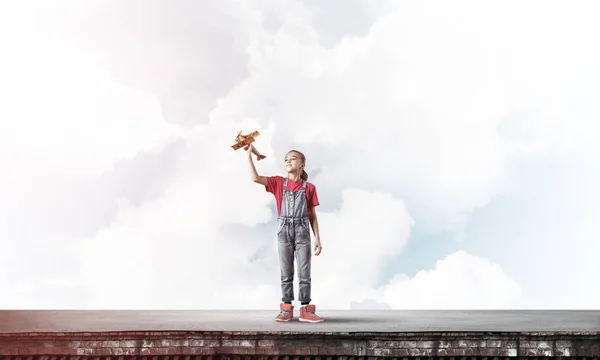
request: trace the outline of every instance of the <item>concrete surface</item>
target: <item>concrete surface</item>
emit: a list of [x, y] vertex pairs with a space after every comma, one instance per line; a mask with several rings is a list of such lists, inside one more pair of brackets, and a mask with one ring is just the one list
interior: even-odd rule
[[262, 331], [385, 332], [560, 332], [568, 331], [577, 332], [600, 332], [600, 311], [392, 311], [388, 310], [370, 311], [320, 311], [319, 313], [326, 321], [320, 324], [299, 323], [296, 311], [294, 320], [287, 323], [277, 323], [273, 321], [276, 311], [233, 311], [213, 310], [191, 311], [80, 311], [69, 310], [61, 311], [20, 311], [6, 310], [0, 312], [0, 333], [31, 332], [97, 332], [120, 331]]

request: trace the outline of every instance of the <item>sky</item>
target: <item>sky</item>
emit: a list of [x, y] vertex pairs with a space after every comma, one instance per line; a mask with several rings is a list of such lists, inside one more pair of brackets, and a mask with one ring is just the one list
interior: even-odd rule
[[255, 163], [261, 176], [285, 175], [283, 159], [288, 150], [297, 149], [306, 154], [309, 179], [316, 187], [321, 205], [317, 209], [323, 252], [312, 260], [312, 299], [319, 309], [595, 309], [600, 303], [600, 260], [600, 189], [600, 124], [600, 47], [594, 39], [600, 28], [595, 16], [600, 7], [595, 1], [437, 1], [403, 2], [383, 0], [289, 0], [200, 2], [191, 0], [29, 1], [0, 3], [0, 166], [0, 309], [277, 309], [281, 300], [274, 197], [251, 180], [245, 153], [231, 149], [238, 132], [260, 131], [255, 147], [268, 158]]

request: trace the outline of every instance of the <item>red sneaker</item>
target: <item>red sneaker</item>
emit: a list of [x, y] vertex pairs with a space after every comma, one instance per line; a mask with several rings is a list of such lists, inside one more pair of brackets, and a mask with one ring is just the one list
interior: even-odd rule
[[280, 306], [280, 313], [276, 316], [275, 321], [280, 322], [286, 322], [292, 319], [293, 317], [293, 307], [291, 304], [281, 303]]
[[315, 313], [316, 309], [315, 305], [310, 305], [310, 304], [301, 307], [300, 312], [299, 321], [303, 322], [318, 323], [325, 321], [319, 316]]

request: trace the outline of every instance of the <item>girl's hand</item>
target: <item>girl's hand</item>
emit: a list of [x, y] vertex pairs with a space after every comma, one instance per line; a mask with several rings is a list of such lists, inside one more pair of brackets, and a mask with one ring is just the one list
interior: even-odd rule
[[314, 253], [316, 257], [317, 256], [321, 253], [322, 250], [322, 246], [320, 240], [316, 240], [318, 241], [315, 241], [314, 249], [315, 253]]

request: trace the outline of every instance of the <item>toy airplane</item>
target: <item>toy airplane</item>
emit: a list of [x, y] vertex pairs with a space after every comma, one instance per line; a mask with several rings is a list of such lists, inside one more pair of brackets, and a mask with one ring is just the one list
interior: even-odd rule
[[241, 130], [235, 139], [236, 143], [232, 147], [235, 151], [243, 147], [246, 148], [249, 146], [252, 148], [252, 153], [256, 156], [259, 161], [267, 157], [260, 154], [252, 144], [255, 140], [255, 138], [261, 134], [257, 131], [254, 131], [247, 135], [243, 135]]

